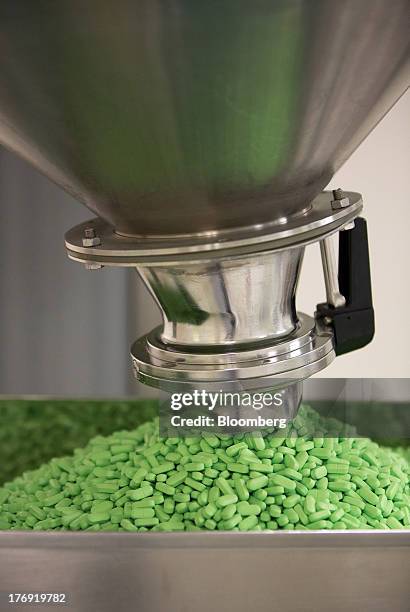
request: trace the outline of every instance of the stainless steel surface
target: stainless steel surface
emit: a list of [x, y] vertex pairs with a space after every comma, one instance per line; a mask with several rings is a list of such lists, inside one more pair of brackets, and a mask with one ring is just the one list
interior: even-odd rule
[[18, 153], [124, 234], [153, 237], [223, 231], [252, 226], [257, 233], [262, 225], [302, 214], [333, 175], [408, 86], [408, 0], [210, 0], [206, 2], [187, 0], [98, 0], [24, 1], [4, 0], [0, 6], [0, 140], [6, 146]]
[[[410, 530], [393, 532], [351, 532], [201, 533], [98, 534], [45, 532], [41, 533], [0, 532], [0, 579], [4, 610], [6, 592], [66, 592], [70, 604], [61, 608], [84, 612], [128, 612], [133, 609], [139, 612], [234, 612], [261, 612], [281, 610], [287, 612], [345, 612], [350, 609], [366, 612], [407, 612], [410, 593], [408, 566], [410, 551]], [[12, 609], [26, 610], [28, 605]]]
[[192, 350], [201, 346], [235, 347], [240, 344], [272, 340], [289, 335], [296, 329], [297, 321], [295, 302], [296, 289], [304, 251], [303, 247], [285, 251], [249, 256], [234, 260], [222, 259], [210, 263], [159, 267], [142, 267], [136, 269], [160, 308], [163, 316], [163, 327], [159, 339], [165, 344], [178, 347], [190, 345]]
[[[274, 223], [268, 236], [253, 236], [249, 229], [223, 241], [217, 236], [203, 236], [199, 238], [145, 240], [118, 236], [105, 222], [98, 219], [83, 224], [69, 231], [66, 237], [66, 245], [71, 258], [89, 265], [134, 265], [160, 308], [164, 326], [134, 343], [131, 354], [137, 379], [149, 385], [163, 388], [186, 382], [199, 383], [239, 381], [247, 385], [256, 378], [278, 377], [302, 380], [329, 365], [335, 356], [331, 331], [320, 329], [311, 321], [298, 327], [295, 305], [295, 292], [304, 249], [302, 245], [332, 233], [345, 226], [358, 215], [362, 208], [361, 195], [349, 192], [349, 206], [332, 210], [333, 193], [324, 192], [315, 199], [309, 212], [282, 225]], [[91, 231], [101, 239], [101, 245], [84, 247], [84, 231]]]
[[[75, 227], [67, 233], [66, 241], [69, 257], [89, 265], [134, 265], [160, 308], [164, 326], [134, 343], [131, 354], [137, 379], [151, 386], [167, 387], [183, 382], [248, 381], [260, 377], [282, 377], [302, 380], [329, 365], [335, 356], [331, 331], [316, 328], [313, 321], [298, 328], [295, 306], [295, 292], [305, 244], [323, 238], [344, 227], [361, 212], [362, 206], [361, 194], [348, 193], [349, 206], [332, 209], [333, 193], [325, 192], [316, 197], [308, 213], [283, 224], [273, 224], [268, 235], [254, 236], [248, 229], [222, 241], [217, 235], [185, 238], [146, 240], [118, 236], [104, 221], [96, 219]], [[84, 232], [92, 230], [101, 240], [101, 245], [84, 247]], [[303, 337], [303, 348], [293, 345]], [[333, 271], [329, 263], [327, 273]], [[337, 284], [337, 276], [331, 280]], [[278, 339], [286, 340], [278, 344]]]
[[[262, 361], [272, 357], [279, 361], [282, 356], [291, 354], [295, 356], [302, 353], [307, 344], [311, 343], [313, 335], [312, 331], [315, 326], [315, 321], [311, 317], [299, 312], [297, 316], [297, 325], [295, 331], [288, 336], [265, 342], [243, 344], [238, 347], [221, 346], [203, 347], [202, 354], [196, 354], [192, 351], [190, 346], [172, 347], [163, 344], [160, 340], [161, 327], [155, 328], [147, 337], [147, 343], [151, 356], [158, 361], [169, 361], [182, 364], [188, 362], [192, 364], [203, 365], [215, 364], [226, 365], [237, 362], [240, 352], [240, 360], [248, 362], [258, 359]], [[202, 349], [198, 345], [197, 350]]]
[[262, 378], [266, 378], [266, 386], [280, 385], [289, 380], [302, 380], [320, 371], [332, 362], [335, 357], [332, 331], [327, 328], [323, 328], [310, 317], [299, 313], [298, 317], [300, 321], [296, 330], [284, 338], [265, 343], [249, 343], [224, 350], [224, 346], [176, 348], [162, 344], [158, 339], [160, 329], [155, 329], [149, 334], [136, 341], [131, 348], [131, 355], [136, 376], [140, 381], [152, 386], [163, 388], [190, 382], [203, 385], [216, 382], [227, 384], [239, 382], [243, 385], [263, 384]]
[[345, 297], [340, 293], [338, 275], [338, 269], [333, 247], [332, 237], [328, 237], [320, 241], [321, 260], [323, 268], [326, 292], [326, 300], [328, 304], [336, 308], [344, 306], [346, 303]]
[[[337, 209], [332, 208], [332, 192], [322, 192], [313, 201], [308, 211], [285, 222], [276, 222], [255, 227], [242, 228], [240, 231], [207, 233], [200, 236], [171, 236], [149, 239], [145, 237], [133, 238], [118, 235], [110, 225], [98, 218], [83, 223], [69, 230], [66, 235], [66, 247], [70, 258], [79, 262], [94, 261], [108, 266], [157, 265], [171, 264], [185, 260], [191, 263], [226, 256], [236, 257], [249, 253], [255, 253], [273, 250], [277, 251], [308, 244], [329, 235], [347, 224], [360, 214], [363, 206], [361, 195], [353, 192], [348, 192], [350, 206]], [[101, 239], [101, 246], [84, 248], [83, 240], [85, 231], [92, 228]]]
[[290, 249], [233, 258], [221, 258], [201, 263], [180, 263], [176, 265], [140, 266], [137, 270], [160, 308], [164, 324], [133, 344], [131, 354], [137, 379], [149, 385], [164, 388], [183, 383], [239, 382], [248, 386], [256, 379], [266, 385], [281, 384], [272, 378], [302, 380], [326, 367], [335, 357], [332, 330], [319, 327], [312, 318], [302, 315], [300, 322], [296, 312], [295, 295], [304, 249], [295, 247]]

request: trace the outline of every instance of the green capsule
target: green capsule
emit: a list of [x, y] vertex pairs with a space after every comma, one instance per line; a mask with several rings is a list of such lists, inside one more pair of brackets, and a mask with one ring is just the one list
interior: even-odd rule
[[150, 517], [152, 518], [139, 518], [135, 519], [134, 524], [135, 522], [136, 527], [151, 527], [159, 524], [159, 519], [155, 517]]
[[105, 511], [107, 512], [99, 512], [91, 513], [88, 515], [88, 519], [91, 525], [92, 525], [96, 523], [102, 523], [110, 520], [110, 511]]
[[[277, 475], [279, 474], [275, 474], [271, 476], [270, 480], [273, 485], [277, 485], [283, 487], [285, 491], [294, 491], [296, 488], [296, 483], [289, 478], [285, 476]], [[268, 492], [269, 494], [269, 489]]]
[[228, 466], [228, 471], [243, 474], [248, 474], [249, 472], [249, 466], [244, 464], [238, 463], [230, 463]]
[[266, 475], [262, 475], [257, 477], [249, 479], [247, 482], [247, 489], [250, 491], [255, 491], [264, 487], [268, 484], [268, 478]]
[[389, 500], [393, 500], [397, 495], [399, 490], [400, 483], [396, 481], [387, 487], [385, 495]]
[[235, 504], [238, 502], [238, 497], [234, 494], [232, 495], [223, 495], [219, 497], [216, 501], [216, 503], [217, 507], [221, 508], [225, 508], [225, 507], [230, 505]]
[[184, 465], [184, 469], [188, 472], [199, 472], [205, 469], [205, 467], [204, 463], [196, 462], [189, 462]]
[[330, 517], [331, 513], [329, 510], [320, 510], [309, 514], [309, 523], [325, 520]]
[[304, 511], [308, 516], [316, 511], [316, 501], [313, 495], [309, 494], [308, 495], [305, 499], [304, 506]]
[[343, 480], [335, 480], [337, 481], [333, 481], [328, 484], [328, 488], [332, 491], [343, 492], [349, 492], [352, 488], [350, 483]]
[[299, 516], [296, 511], [292, 508], [288, 508], [284, 510], [283, 514], [287, 516], [289, 520], [289, 522], [295, 524], [299, 522]]
[[238, 454], [241, 450], [246, 449], [247, 449], [247, 446], [245, 442], [240, 442], [230, 446], [226, 449], [226, 454], [230, 457], [232, 457]]
[[283, 507], [286, 508], [292, 508], [299, 502], [300, 498], [300, 496], [296, 494], [292, 495], [289, 495], [283, 502]]
[[316, 480], [317, 480], [321, 479], [327, 475], [328, 471], [326, 467], [324, 466], [320, 466], [312, 470], [311, 471], [311, 477]]
[[207, 468], [204, 472], [205, 476], [209, 478], [214, 479], [218, 476], [219, 472], [215, 469], [211, 468]]
[[255, 477], [258, 473], [269, 474], [273, 472], [273, 466], [270, 464], [268, 465], [261, 462], [252, 462], [248, 464], [248, 468], [254, 472], [256, 472]]
[[238, 512], [241, 516], [246, 516], [259, 515], [261, 511], [261, 508], [256, 504], [250, 504], [250, 503], [246, 501], [242, 501], [237, 503], [236, 507]]
[[298, 516], [299, 520], [300, 523], [304, 526], [308, 525], [309, 520], [301, 505], [302, 504], [297, 504], [293, 507]]
[[234, 516], [229, 519], [225, 520], [223, 524], [223, 529], [228, 530], [234, 529], [236, 527], [240, 524], [242, 520], [243, 520], [241, 515], [239, 514], [235, 514]]
[[237, 504], [232, 504], [224, 507], [221, 513], [221, 517], [223, 521], [229, 520], [231, 518], [235, 515], [237, 510], [236, 505]]
[[43, 500], [42, 505], [45, 507], [50, 506], [54, 506], [60, 501], [64, 498], [64, 493], [58, 493], [58, 494], [47, 497]]
[[287, 515], [283, 514], [281, 514], [276, 520], [278, 526], [283, 528], [284, 527], [289, 523], [289, 519]]
[[318, 448], [314, 448], [309, 451], [309, 455], [314, 456], [320, 459], [325, 460], [330, 459], [332, 456], [332, 449], [324, 447], [316, 447]]
[[251, 530], [257, 526], [258, 522], [258, 518], [255, 516], [251, 515], [241, 520], [238, 526], [240, 531], [247, 531]]
[[204, 506], [207, 505], [209, 496], [209, 492], [208, 489], [204, 489], [203, 491], [199, 492], [199, 494], [197, 498], [197, 502], [200, 506]]
[[332, 459], [332, 463], [330, 462], [326, 464], [327, 473], [330, 474], [347, 474], [349, 470], [349, 466], [343, 463], [334, 463], [335, 459]]
[[186, 478], [188, 474], [186, 470], [179, 470], [181, 471], [176, 471], [169, 475], [169, 476], [166, 481], [166, 484], [171, 487], [176, 487], [185, 481]]
[[325, 520], [320, 520], [316, 521], [310, 522], [305, 526], [309, 529], [312, 530], [319, 530], [326, 529], [327, 527], [327, 521]]
[[214, 486], [210, 488], [208, 497], [208, 501], [211, 502], [215, 502], [218, 497], [219, 497], [221, 493], [219, 488], [215, 486]]
[[149, 484], [148, 486], [144, 486], [138, 489], [133, 490], [129, 491], [128, 496], [132, 501], [137, 501], [147, 497], [149, 497], [153, 494], [154, 490]]
[[362, 498], [363, 499], [370, 504], [375, 505], [379, 504], [379, 500], [378, 496], [368, 487], [366, 486], [361, 488], [357, 490], [357, 492]]

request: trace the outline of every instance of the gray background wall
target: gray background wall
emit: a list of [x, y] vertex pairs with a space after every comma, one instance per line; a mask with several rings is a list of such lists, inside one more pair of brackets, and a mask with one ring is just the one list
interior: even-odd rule
[[[131, 270], [112, 269], [90, 272], [67, 260], [63, 244], [64, 231], [92, 215], [55, 186], [8, 152], [0, 151], [0, 394], [44, 394], [70, 396], [120, 396], [137, 392], [129, 366], [128, 348], [133, 339], [153, 327], [159, 320], [157, 309]], [[372, 344], [358, 352], [338, 358], [321, 376], [328, 377], [410, 377], [410, 361], [408, 353], [410, 333], [406, 310], [410, 300], [410, 285], [408, 278], [410, 216], [408, 178], [410, 163], [409, 129], [410, 97], [408, 92], [362, 145], [330, 184], [361, 192], [364, 198], [370, 234], [374, 300], [377, 316], [377, 335]], [[318, 245], [308, 247], [298, 294], [298, 308], [310, 314], [325, 295]]]
[[97, 272], [88, 271], [66, 258], [63, 240], [64, 232], [72, 226], [91, 216], [83, 207], [16, 157], [1, 149], [0, 154], [0, 357], [0, 394], [101, 395], [123, 395], [131, 390], [132, 379], [128, 357], [128, 344], [133, 332], [132, 319], [129, 315], [133, 301], [130, 271], [106, 269]]
[[[410, 92], [409, 90], [362, 144], [332, 180], [330, 187], [341, 187], [362, 193], [364, 204], [364, 214], [368, 223], [374, 304], [376, 315], [376, 334], [373, 342], [364, 349], [337, 358], [320, 376], [328, 377], [410, 377], [410, 360], [408, 348], [410, 344], [410, 328], [408, 310], [410, 299], [409, 267], [410, 263], [410, 192], [409, 188], [410, 156]], [[312, 312], [316, 303], [325, 296], [318, 245], [312, 245], [307, 249], [298, 296], [298, 309], [307, 312]]]

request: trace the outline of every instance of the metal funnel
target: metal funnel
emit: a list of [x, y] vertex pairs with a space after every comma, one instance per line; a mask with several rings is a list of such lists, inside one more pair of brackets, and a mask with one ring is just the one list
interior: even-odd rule
[[406, 88], [408, 60], [408, 0], [282, 0], [96, 0], [24, 1], [2, 0], [0, 7], [0, 142], [17, 152], [123, 234], [156, 237], [213, 232], [214, 237], [226, 230], [253, 228], [301, 214]]

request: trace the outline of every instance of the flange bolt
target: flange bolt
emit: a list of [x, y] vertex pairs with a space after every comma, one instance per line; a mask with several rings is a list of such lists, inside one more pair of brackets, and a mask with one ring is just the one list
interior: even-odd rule
[[346, 207], [350, 205], [350, 201], [342, 189], [338, 188], [339, 189], [333, 190], [333, 199], [331, 203], [332, 209], [336, 210], [339, 209]]
[[84, 229], [84, 236], [82, 240], [82, 243], [84, 247], [90, 247], [97, 246], [101, 244], [101, 241], [94, 228], [93, 227], [89, 227]]

